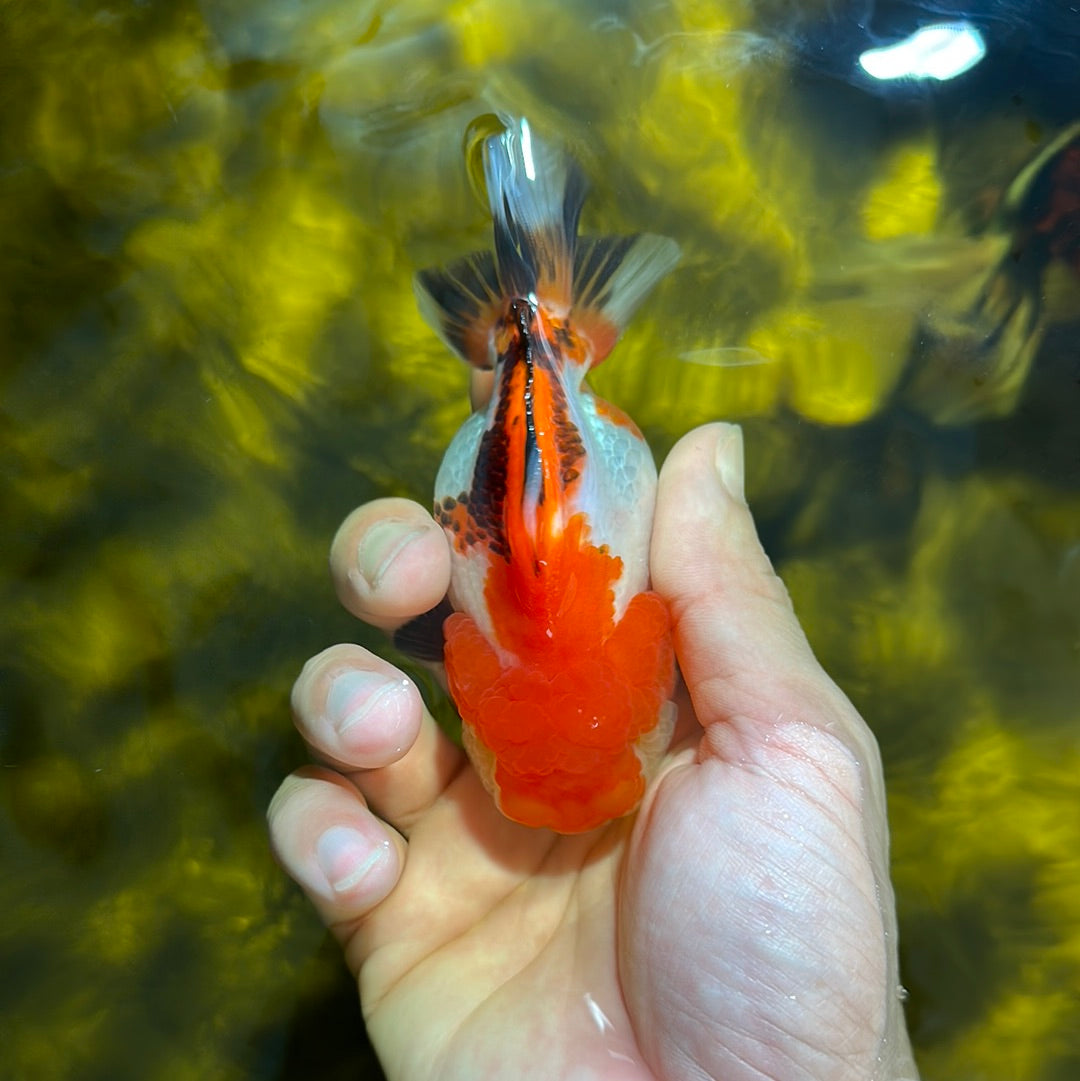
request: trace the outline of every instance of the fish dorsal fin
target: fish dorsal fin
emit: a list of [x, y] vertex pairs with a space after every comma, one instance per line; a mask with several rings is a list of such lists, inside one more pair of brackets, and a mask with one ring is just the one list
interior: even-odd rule
[[632, 316], [654, 285], [676, 265], [680, 257], [679, 245], [670, 238], [649, 234], [625, 237], [583, 237], [578, 240], [574, 262], [572, 318], [575, 328], [588, 339], [592, 347], [592, 365], [596, 365], [608, 354]]
[[494, 237], [499, 280], [507, 295], [526, 297], [534, 294], [541, 302], [565, 311], [571, 304], [576, 231], [587, 187], [579, 167], [552, 146], [534, 137], [527, 121], [522, 119], [485, 143], [484, 168], [489, 202], [494, 221]]
[[455, 353], [478, 369], [494, 368], [493, 329], [502, 312], [502, 300], [493, 254], [487, 251], [474, 253], [456, 261], [446, 268], [431, 268], [418, 273], [413, 283], [421, 315]]

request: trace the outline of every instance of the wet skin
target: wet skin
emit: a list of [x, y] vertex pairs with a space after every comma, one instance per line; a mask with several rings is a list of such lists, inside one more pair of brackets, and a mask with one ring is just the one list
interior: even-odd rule
[[[335, 646], [309, 661], [293, 689], [295, 720], [321, 766], [301, 769], [285, 780], [268, 813], [275, 852], [337, 937], [358, 980], [366, 1025], [390, 1081], [583, 1078], [859, 1081], [916, 1077], [900, 1006], [882, 778], [877, 746], [867, 726], [816, 662], [759, 541], [743, 495], [741, 432], [731, 425], [712, 425], [688, 434], [673, 450], [661, 472], [651, 554], [652, 585], [671, 605], [684, 690], [674, 743], [636, 816], [571, 837], [515, 825], [500, 815], [461, 751], [440, 733], [412, 683], [388, 663], [356, 645]], [[331, 568], [342, 603], [361, 620], [389, 630], [438, 603], [447, 588], [450, 562], [445, 535], [421, 506], [398, 499], [370, 503], [349, 516], [333, 542]]]

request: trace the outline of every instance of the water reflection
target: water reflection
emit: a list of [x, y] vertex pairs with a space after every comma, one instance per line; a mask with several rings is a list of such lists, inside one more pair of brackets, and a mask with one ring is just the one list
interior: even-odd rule
[[[348, 982], [310, 914], [267, 856], [261, 813], [279, 777], [303, 756], [287, 725], [286, 690], [303, 659], [331, 641], [366, 635], [336, 610], [325, 582], [325, 547], [354, 503], [391, 492], [426, 500], [443, 447], [466, 413], [464, 375], [421, 324], [409, 283], [415, 270], [484, 245], [489, 223], [470, 186], [461, 146], [471, 120], [495, 109], [526, 115], [581, 156], [592, 185], [589, 232], [671, 234], [687, 254], [595, 383], [643, 424], [659, 453], [691, 425], [723, 415], [747, 424], [750, 500], [820, 656], [876, 727], [889, 775], [905, 970], [916, 1049], [928, 1076], [1072, 1077], [1080, 1057], [1071, 1011], [1080, 985], [1076, 706], [1080, 698], [1080, 475], [1074, 435], [1080, 400], [1073, 153], [1069, 125], [1080, 116], [1076, 31], [1058, 6], [998, 5], [992, 26], [937, 3], [937, 19], [968, 17], [987, 34], [987, 60], [935, 94], [873, 95], [846, 77], [865, 4], [532, 3], [239, 3], [20, 7], [1, 46], [9, 104], [0, 116], [3, 328], [4, 711], [0, 726], [5, 932], [5, 1058], [13, 1077], [307, 1077], [315, 1055], [325, 1074], [373, 1075]], [[873, 33], [892, 32], [915, 5], [876, 4]]]

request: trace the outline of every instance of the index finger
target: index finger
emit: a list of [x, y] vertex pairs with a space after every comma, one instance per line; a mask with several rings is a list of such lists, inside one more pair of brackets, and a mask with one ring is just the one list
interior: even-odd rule
[[347, 517], [332, 541], [330, 561], [331, 572], [337, 594], [345, 608], [364, 622], [388, 631], [435, 607], [446, 594], [450, 579], [450, 552], [443, 530], [425, 509], [415, 502], [400, 498], [383, 498], [363, 505]]

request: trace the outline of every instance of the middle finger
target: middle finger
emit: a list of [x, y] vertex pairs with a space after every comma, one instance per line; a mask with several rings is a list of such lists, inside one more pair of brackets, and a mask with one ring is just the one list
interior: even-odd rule
[[393, 666], [360, 646], [339, 644], [309, 660], [293, 688], [292, 703], [298, 729], [318, 756], [348, 775], [375, 811], [396, 828], [406, 833], [411, 822], [433, 804], [464, 764], [464, 753], [443, 733], [427, 710], [415, 685]]

